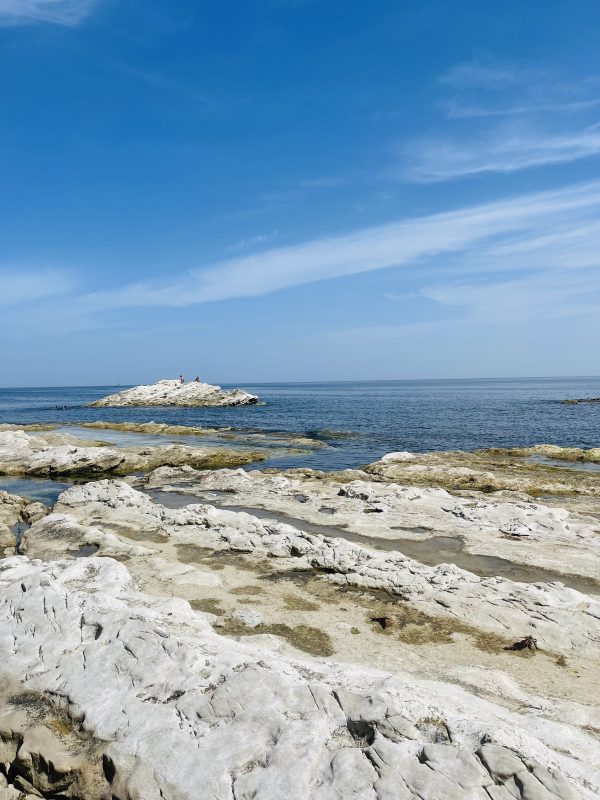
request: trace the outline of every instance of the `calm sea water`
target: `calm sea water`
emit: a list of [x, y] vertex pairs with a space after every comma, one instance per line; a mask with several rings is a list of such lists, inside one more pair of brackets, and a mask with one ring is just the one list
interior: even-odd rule
[[[545, 443], [585, 447], [600, 446], [600, 405], [560, 405], [561, 398], [600, 397], [599, 378], [565, 378], [419, 381], [281, 384], [245, 384], [244, 388], [260, 396], [265, 405], [216, 409], [160, 408], [87, 408], [86, 404], [115, 391], [114, 387], [77, 387], [22, 389], [0, 389], [0, 422], [22, 423], [43, 422], [69, 423], [99, 420], [122, 421], [152, 421], [208, 427], [230, 426], [250, 431], [276, 431], [308, 434], [321, 439], [330, 446], [309, 454], [276, 459], [277, 466], [307, 466], [326, 469], [353, 467], [375, 460], [386, 453], [399, 450], [422, 451], [445, 449], [472, 449], [491, 446], [512, 446]], [[109, 432], [94, 431], [93, 436], [106, 439]], [[200, 445], [207, 440], [195, 438]]]

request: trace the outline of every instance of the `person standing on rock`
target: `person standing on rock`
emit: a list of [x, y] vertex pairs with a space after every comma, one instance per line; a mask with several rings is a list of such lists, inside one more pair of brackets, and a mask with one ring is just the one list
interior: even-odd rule
[[185, 383], [185, 380], [183, 374], [180, 374], [180, 383], [183, 384]]

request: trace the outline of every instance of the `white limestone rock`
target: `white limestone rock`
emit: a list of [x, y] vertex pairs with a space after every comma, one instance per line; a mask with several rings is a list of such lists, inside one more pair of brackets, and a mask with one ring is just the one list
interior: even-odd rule
[[256, 404], [259, 398], [242, 389], [224, 390], [219, 386], [198, 382], [182, 383], [178, 380], [162, 380], [154, 384], [134, 387], [98, 400], [90, 404], [91, 407], [152, 406], [217, 407]]
[[534, 502], [499, 496], [460, 497], [440, 488], [401, 485], [376, 481], [363, 472], [362, 479], [342, 482], [327, 475], [291, 477], [263, 472], [225, 469], [201, 472], [191, 469], [161, 468], [148, 475], [146, 486], [190, 495], [199, 494], [212, 502], [265, 510], [316, 525], [334, 526], [344, 535], [357, 535], [365, 544], [370, 539], [374, 545], [392, 541], [401, 552], [405, 541], [432, 541], [432, 548], [436, 547], [436, 537], [452, 537], [461, 551], [504, 560], [553, 572], [559, 581], [561, 574], [587, 577], [597, 582], [600, 575], [600, 540], [597, 520], [567, 510]]
[[600, 649], [600, 601], [558, 583], [523, 584], [497, 577], [481, 578], [448, 563], [430, 567], [408, 558], [399, 552], [378, 552], [347, 541], [308, 533], [287, 524], [198, 503], [173, 510], [153, 502], [149, 497], [120, 481], [103, 480], [73, 487], [61, 494], [53, 514], [35, 523], [25, 536], [24, 544], [29, 554], [55, 558], [55, 550], [48, 551], [48, 540], [61, 537], [61, 525], [76, 524], [110, 532], [131, 530], [143, 538], [159, 537], [175, 544], [248, 553], [280, 559], [282, 568], [314, 569], [326, 574], [330, 581], [352, 587], [384, 590], [429, 615], [461, 621], [480, 630], [515, 639], [530, 635], [538, 639], [539, 645], [557, 653], [570, 653], [575, 646], [582, 656], [597, 657]]
[[34, 475], [113, 474], [123, 475], [153, 469], [165, 464], [173, 466], [189, 464], [198, 467], [210, 467], [224, 464], [244, 464], [263, 459], [265, 455], [259, 451], [238, 450], [222, 448], [193, 447], [177, 444], [154, 446], [119, 447], [107, 446], [65, 434], [46, 433], [30, 434], [22, 430], [0, 432], [0, 473], [12, 475]]
[[237, 609], [232, 615], [233, 621], [250, 628], [255, 628], [263, 623], [263, 615], [258, 611], [254, 609]]
[[[0, 639], [4, 673], [25, 690], [58, 700], [82, 734], [104, 744], [103, 759], [106, 797], [151, 800], [332, 800], [355, 796], [371, 800], [491, 800], [594, 800], [600, 793], [600, 745], [591, 734], [547, 721], [536, 727], [534, 713], [522, 715], [454, 686], [332, 662], [290, 658], [216, 635], [204, 614], [195, 614], [184, 600], [157, 600], [135, 589], [125, 566], [107, 558], [40, 563], [21, 556], [0, 561]], [[30, 762], [28, 775], [34, 782], [57, 749], [57, 743], [40, 736], [36, 741], [37, 762]], [[3, 755], [11, 782], [16, 774], [18, 744]], [[3, 729], [2, 742], [13, 742]]]

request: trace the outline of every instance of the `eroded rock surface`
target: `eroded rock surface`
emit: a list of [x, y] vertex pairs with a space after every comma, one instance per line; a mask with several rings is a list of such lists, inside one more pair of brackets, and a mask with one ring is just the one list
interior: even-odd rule
[[33, 502], [29, 499], [0, 490], [0, 557], [14, 554], [17, 544], [17, 540], [28, 525], [44, 516], [48, 513], [48, 509], [39, 502]]
[[218, 386], [200, 382], [194, 382], [182, 383], [178, 380], [161, 380], [155, 384], [138, 386], [106, 397], [91, 403], [91, 407], [152, 406], [175, 406], [198, 407], [232, 406], [254, 404], [258, 402], [258, 397], [241, 389], [225, 390]]
[[491, 449], [472, 452], [458, 451], [445, 451], [426, 453], [399, 452], [389, 454], [364, 468], [367, 474], [406, 485], [437, 486], [451, 490], [460, 490], [492, 492], [507, 490], [528, 494], [534, 497], [545, 495], [586, 495], [594, 497], [600, 496], [600, 483], [597, 473], [548, 466], [529, 460], [532, 456], [543, 456], [562, 461], [598, 461], [600, 456], [598, 448], [583, 450], [576, 448], [562, 448], [550, 445], [539, 445], [531, 448]]
[[[480, 578], [451, 564], [430, 567], [408, 558], [399, 552], [378, 552], [347, 541], [308, 533], [290, 525], [201, 504], [172, 509], [161, 506], [124, 482], [104, 480], [71, 488], [61, 495], [53, 513], [34, 524], [24, 537], [23, 548], [31, 555], [54, 559], [65, 543], [117, 547], [121, 536], [140, 538], [146, 547], [153, 541], [213, 550], [253, 553], [280, 561], [282, 569], [318, 571], [338, 585], [384, 591], [427, 614], [463, 622], [499, 637], [534, 635], [541, 646], [557, 654], [570, 652], [575, 646], [582, 655], [594, 657], [600, 648], [600, 601], [557, 583], [528, 585], [496, 577]], [[130, 558], [135, 555], [130, 540], [121, 552]], [[114, 548], [109, 554], [119, 554]]]
[[43, 797], [67, 797], [85, 800], [107, 800], [110, 796], [110, 787], [104, 773], [102, 757], [107, 743], [97, 741], [82, 729], [79, 719], [73, 717], [64, 698], [44, 692], [28, 690], [13, 676], [1, 671], [0, 679], [0, 800], [18, 800]]
[[490, 570], [502, 569], [498, 559], [504, 559], [507, 577], [511, 572], [511, 564], [538, 567], [539, 577], [531, 568], [529, 580], [560, 580], [560, 574], [590, 577], [588, 588], [600, 592], [600, 522], [595, 518], [507, 495], [473, 494], [458, 497], [441, 488], [402, 485], [374, 480], [372, 474], [356, 471], [347, 476], [305, 474], [285, 475], [259, 471], [217, 470], [203, 473], [188, 469], [182, 470], [163, 468], [147, 476], [147, 486], [190, 495], [218, 504], [266, 510], [294, 521], [300, 528], [304, 523], [337, 529], [338, 535], [363, 543], [395, 548], [428, 556], [424, 548], [411, 548], [411, 543], [430, 543], [431, 555], [439, 544], [455, 544], [459, 562], [469, 569], [469, 553], [490, 558]]
[[[600, 792], [598, 741], [584, 731], [513, 712], [454, 686], [335, 663], [285, 657], [246, 641], [237, 643], [214, 633], [205, 614], [197, 614], [182, 600], [159, 600], [135, 590], [126, 567], [109, 558], [94, 558], [44, 563], [15, 556], [0, 562], [0, 639], [6, 672], [24, 690], [60, 700], [67, 716], [94, 742], [103, 742], [103, 776], [112, 798], [155, 800], [282, 800], [324, 800], [353, 797], [386, 800], [591, 800]], [[38, 737], [29, 728], [15, 739], [13, 722], [2, 725], [2, 769], [12, 787], [22, 774], [41, 796], [53, 796], [42, 783], [54, 758], [64, 774], [68, 759], [56, 757], [63, 741]], [[74, 787], [70, 797], [86, 797]]]
[[107, 446], [103, 443], [77, 438], [68, 434], [51, 433], [29, 434], [22, 430], [0, 431], [0, 473], [11, 475], [35, 475], [39, 476], [89, 474], [110, 474], [125, 475], [133, 472], [151, 470], [161, 465], [191, 465], [201, 468], [245, 464], [262, 460], [266, 457], [262, 452], [237, 449], [188, 447], [184, 445], [172, 444], [161, 446], [118, 447]]

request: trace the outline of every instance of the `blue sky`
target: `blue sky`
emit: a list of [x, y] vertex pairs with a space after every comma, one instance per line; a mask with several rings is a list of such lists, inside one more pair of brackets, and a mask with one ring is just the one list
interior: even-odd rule
[[378, 379], [599, 374], [600, 344], [600, 7], [596, 0], [485, 3], [472, 1], [229, 0], [209, 4], [181, 0], [0, 0], [0, 336], [2, 385], [96, 384], [150, 381], [183, 373], [215, 381]]

